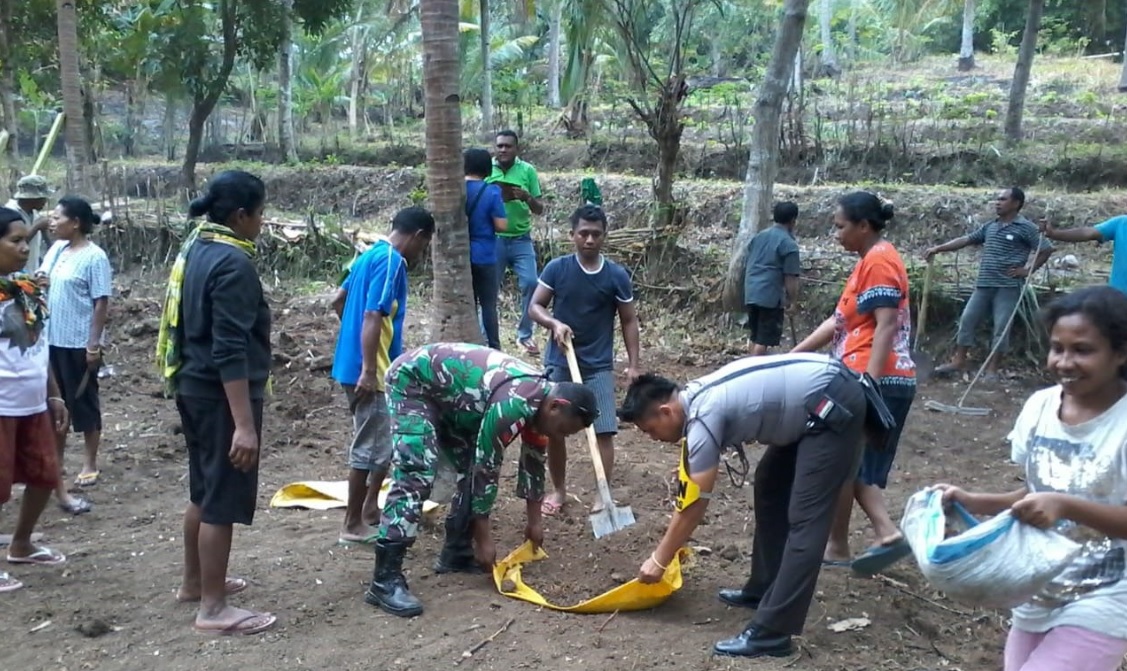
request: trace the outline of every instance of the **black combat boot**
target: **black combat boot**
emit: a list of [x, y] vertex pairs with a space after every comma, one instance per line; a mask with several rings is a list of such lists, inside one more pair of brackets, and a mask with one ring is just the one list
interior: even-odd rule
[[471, 539], [463, 534], [451, 534], [448, 527], [442, 550], [434, 565], [435, 572], [439, 574], [454, 573], [469, 573], [474, 574], [483, 572], [481, 568], [477, 563], [474, 556]]
[[753, 588], [750, 576], [746, 584], [741, 588], [727, 588], [719, 590], [718, 597], [723, 603], [736, 607], [747, 608], [757, 610], [761, 600], [761, 596], [754, 595], [752, 591]]
[[747, 657], [751, 658], [767, 656], [774, 657], [787, 657], [794, 653], [794, 647], [790, 635], [782, 634], [768, 630], [754, 624], [749, 624], [742, 633], [733, 638], [718, 642], [714, 645], [713, 652], [717, 656]]
[[402, 572], [404, 557], [410, 541], [391, 542], [381, 539], [375, 545], [376, 564], [371, 583], [365, 594], [365, 601], [393, 615], [401, 617], [411, 617], [419, 615], [423, 612], [423, 605], [410, 591], [406, 580]]

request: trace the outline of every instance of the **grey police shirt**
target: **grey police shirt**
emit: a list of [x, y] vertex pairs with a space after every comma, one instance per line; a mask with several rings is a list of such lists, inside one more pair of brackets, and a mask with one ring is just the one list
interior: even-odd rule
[[686, 433], [690, 475], [717, 468], [725, 448], [752, 442], [773, 445], [787, 445], [797, 442], [806, 430], [808, 418], [807, 400], [824, 390], [840, 369], [840, 364], [827, 355], [803, 353], [742, 358], [710, 374], [687, 383], [680, 396], [686, 415]]

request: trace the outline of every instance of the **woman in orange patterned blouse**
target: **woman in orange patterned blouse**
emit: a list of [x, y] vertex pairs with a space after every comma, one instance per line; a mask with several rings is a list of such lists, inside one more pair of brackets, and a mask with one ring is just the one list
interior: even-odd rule
[[[829, 543], [825, 551], [824, 564], [830, 566], [850, 566], [858, 573], [874, 575], [910, 554], [910, 548], [887, 510], [883, 494], [894, 459], [898, 440], [916, 392], [915, 365], [910, 356], [910, 321], [908, 276], [899, 252], [882, 236], [893, 215], [893, 206], [869, 192], [854, 192], [840, 198], [834, 217], [836, 237], [843, 248], [860, 256], [846, 284], [833, 315], [793, 350], [797, 352], [813, 351], [831, 344], [832, 354], [857, 373], [867, 373], [878, 383], [881, 394], [898, 422], [894, 434], [885, 446], [865, 445], [857, 480], [843, 490]], [[854, 498], [859, 503], [872, 524], [874, 539], [872, 546], [854, 560], [849, 549], [849, 524]]]

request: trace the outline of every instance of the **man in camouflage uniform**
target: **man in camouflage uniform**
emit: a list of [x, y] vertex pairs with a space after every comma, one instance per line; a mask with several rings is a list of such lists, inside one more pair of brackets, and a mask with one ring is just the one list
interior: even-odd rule
[[583, 430], [593, 422], [598, 413], [594, 394], [583, 385], [567, 382], [551, 383], [540, 370], [497, 350], [472, 344], [436, 343], [407, 352], [394, 360], [386, 376], [386, 392], [390, 411], [393, 448], [390, 489], [384, 506], [376, 544], [376, 567], [365, 601], [397, 616], [410, 617], [422, 613], [422, 603], [410, 592], [402, 571], [403, 556], [417, 534], [423, 503], [430, 495], [440, 455], [458, 470], [458, 489], [447, 516], [445, 545], [435, 568], [437, 572], [469, 572], [492, 567], [496, 556], [488, 519], [496, 498], [504, 448], [519, 436], [522, 440], [517, 479], [517, 496], [526, 500], [527, 514], [526, 538], [539, 546], [543, 537], [540, 508], [545, 486], [545, 450], [548, 437], [565, 437]]

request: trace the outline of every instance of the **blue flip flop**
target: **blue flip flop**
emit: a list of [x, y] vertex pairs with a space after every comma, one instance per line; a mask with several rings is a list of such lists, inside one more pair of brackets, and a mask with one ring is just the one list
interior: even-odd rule
[[911, 554], [911, 549], [906, 539], [902, 538], [888, 546], [877, 546], [871, 547], [853, 561], [851, 565], [853, 572], [868, 577], [877, 575]]

